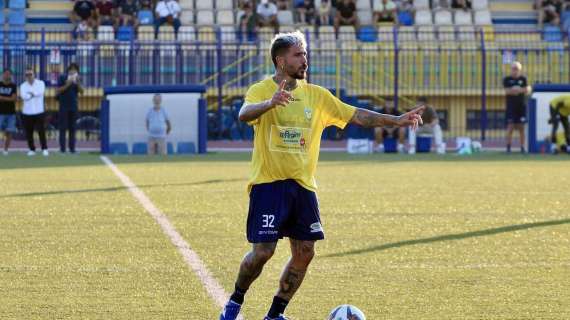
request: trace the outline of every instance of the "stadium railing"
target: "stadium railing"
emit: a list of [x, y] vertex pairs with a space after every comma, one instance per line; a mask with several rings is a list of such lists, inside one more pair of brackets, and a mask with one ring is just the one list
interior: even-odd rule
[[[510, 61], [518, 60], [522, 62], [530, 83], [570, 83], [570, 49], [566, 35], [554, 38], [538, 33], [498, 33], [483, 27], [427, 29], [409, 27], [405, 28], [379, 28], [357, 33], [350, 30], [316, 30], [305, 28], [310, 69], [308, 75], [311, 82], [345, 93], [345, 97], [353, 97], [366, 101], [362, 104], [370, 106], [381, 104], [385, 97], [394, 97], [397, 108], [406, 109], [414, 105], [418, 96], [426, 96], [440, 114], [447, 136], [465, 135], [485, 140], [504, 138], [504, 96], [501, 79], [508, 74]], [[268, 50], [274, 31], [263, 29], [256, 34], [245, 35], [222, 28], [202, 28], [185, 28], [176, 35], [171, 31], [159, 32], [157, 39], [152, 28], [126, 34], [93, 34], [89, 40], [78, 39], [68, 32], [49, 30], [27, 31], [23, 34], [4, 34], [4, 43], [1, 52], [4, 67], [12, 68], [17, 82], [23, 81], [24, 68], [30, 65], [35, 67], [39, 78], [46, 81], [48, 88], [48, 110], [54, 111], [58, 108], [53, 93], [58, 77], [69, 63], [75, 62], [80, 65], [84, 85], [88, 88], [81, 101], [81, 110], [88, 116], [96, 116], [102, 94], [102, 88], [106, 86], [140, 84], [170, 84], [191, 83], [207, 85], [207, 95], [213, 123], [211, 138], [218, 137], [236, 127], [235, 110], [249, 85], [273, 73], [273, 68]], [[239, 138], [244, 136], [227, 133], [226, 137]]]

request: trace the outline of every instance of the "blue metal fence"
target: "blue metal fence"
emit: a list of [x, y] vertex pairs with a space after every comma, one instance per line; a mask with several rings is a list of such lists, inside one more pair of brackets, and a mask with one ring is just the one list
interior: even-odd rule
[[[384, 97], [394, 97], [397, 107], [404, 109], [414, 104], [417, 96], [427, 96], [447, 116], [448, 130], [453, 135], [475, 135], [483, 139], [503, 137], [495, 122], [503, 101], [502, 80], [508, 70], [507, 64], [516, 59], [522, 61], [531, 84], [553, 82], [570, 83], [570, 53], [566, 35], [559, 37], [546, 36], [539, 33], [497, 33], [482, 28], [460, 33], [454, 30], [435, 30], [427, 32], [409, 28], [405, 31], [395, 28], [372, 36], [353, 33], [321, 33], [308, 29], [304, 30], [308, 41], [309, 71], [310, 81], [340, 92], [344, 90], [347, 96], [365, 98], [370, 105], [381, 103]], [[48, 86], [55, 86], [58, 77], [69, 63], [76, 62], [80, 66], [84, 85], [89, 88], [100, 88], [111, 85], [202, 84], [209, 88], [207, 95], [210, 109], [216, 110], [219, 133], [231, 125], [232, 116], [223, 117], [224, 111], [240, 105], [233, 102], [242, 97], [249, 85], [274, 72], [269, 55], [269, 42], [274, 33], [263, 30], [247, 39], [238, 33], [224, 33], [219, 29], [180, 31], [175, 40], [154, 40], [154, 35], [133, 34], [129, 40], [73, 40], [69, 33], [42, 30], [33, 32], [18, 30], [5, 34], [0, 58], [4, 67], [13, 69], [16, 81], [22, 81], [25, 66], [33, 66]], [[474, 118], [479, 122], [479, 126], [473, 125]]]

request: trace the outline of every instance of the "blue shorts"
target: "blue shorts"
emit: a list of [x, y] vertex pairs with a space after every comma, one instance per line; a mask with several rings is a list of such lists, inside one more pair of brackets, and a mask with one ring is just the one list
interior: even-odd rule
[[295, 180], [289, 179], [254, 185], [250, 193], [250, 203], [247, 224], [247, 238], [250, 243], [275, 242], [284, 237], [288, 237], [292, 239], [309, 241], [325, 239], [320, 219], [317, 197], [315, 193], [302, 187]]
[[0, 131], [16, 133], [17, 132], [16, 123], [16, 115], [14, 114], [0, 114]]

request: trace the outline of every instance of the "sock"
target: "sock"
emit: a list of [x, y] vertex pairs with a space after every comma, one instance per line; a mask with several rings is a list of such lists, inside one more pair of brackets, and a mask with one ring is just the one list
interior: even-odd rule
[[289, 301], [288, 301], [277, 296], [275, 296], [272, 303], [271, 307], [267, 315], [269, 318], [274, 319], [278, 317], [284, 313]]
[[233, 294], [231, 295], [230, 300], [238, 304], [242, 305], [244, 301], [244, 297], [247, 291], [240, 288], [236, 285], [235, 286], [235, 290]]

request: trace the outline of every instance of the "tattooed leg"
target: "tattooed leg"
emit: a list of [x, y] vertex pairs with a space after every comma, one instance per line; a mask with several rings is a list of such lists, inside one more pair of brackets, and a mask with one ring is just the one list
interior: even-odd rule
[[288, 301], [292, 298], [302, 283], [310, 263], [315, 254], [314, 247], [315, 241], [303, 241], [291, 239], [291, 246], [292, 256], [285, 268], [282, 274], [280, 281], [279, 289], [276, 296]]
[[252, 251], [246, 254], [241, 264], [236, 284], [240, 288], [247, 290], [250, 286], [260, 275], [266, 262], [273, 256], [277, 243], [257, 243], [253, 245]]

